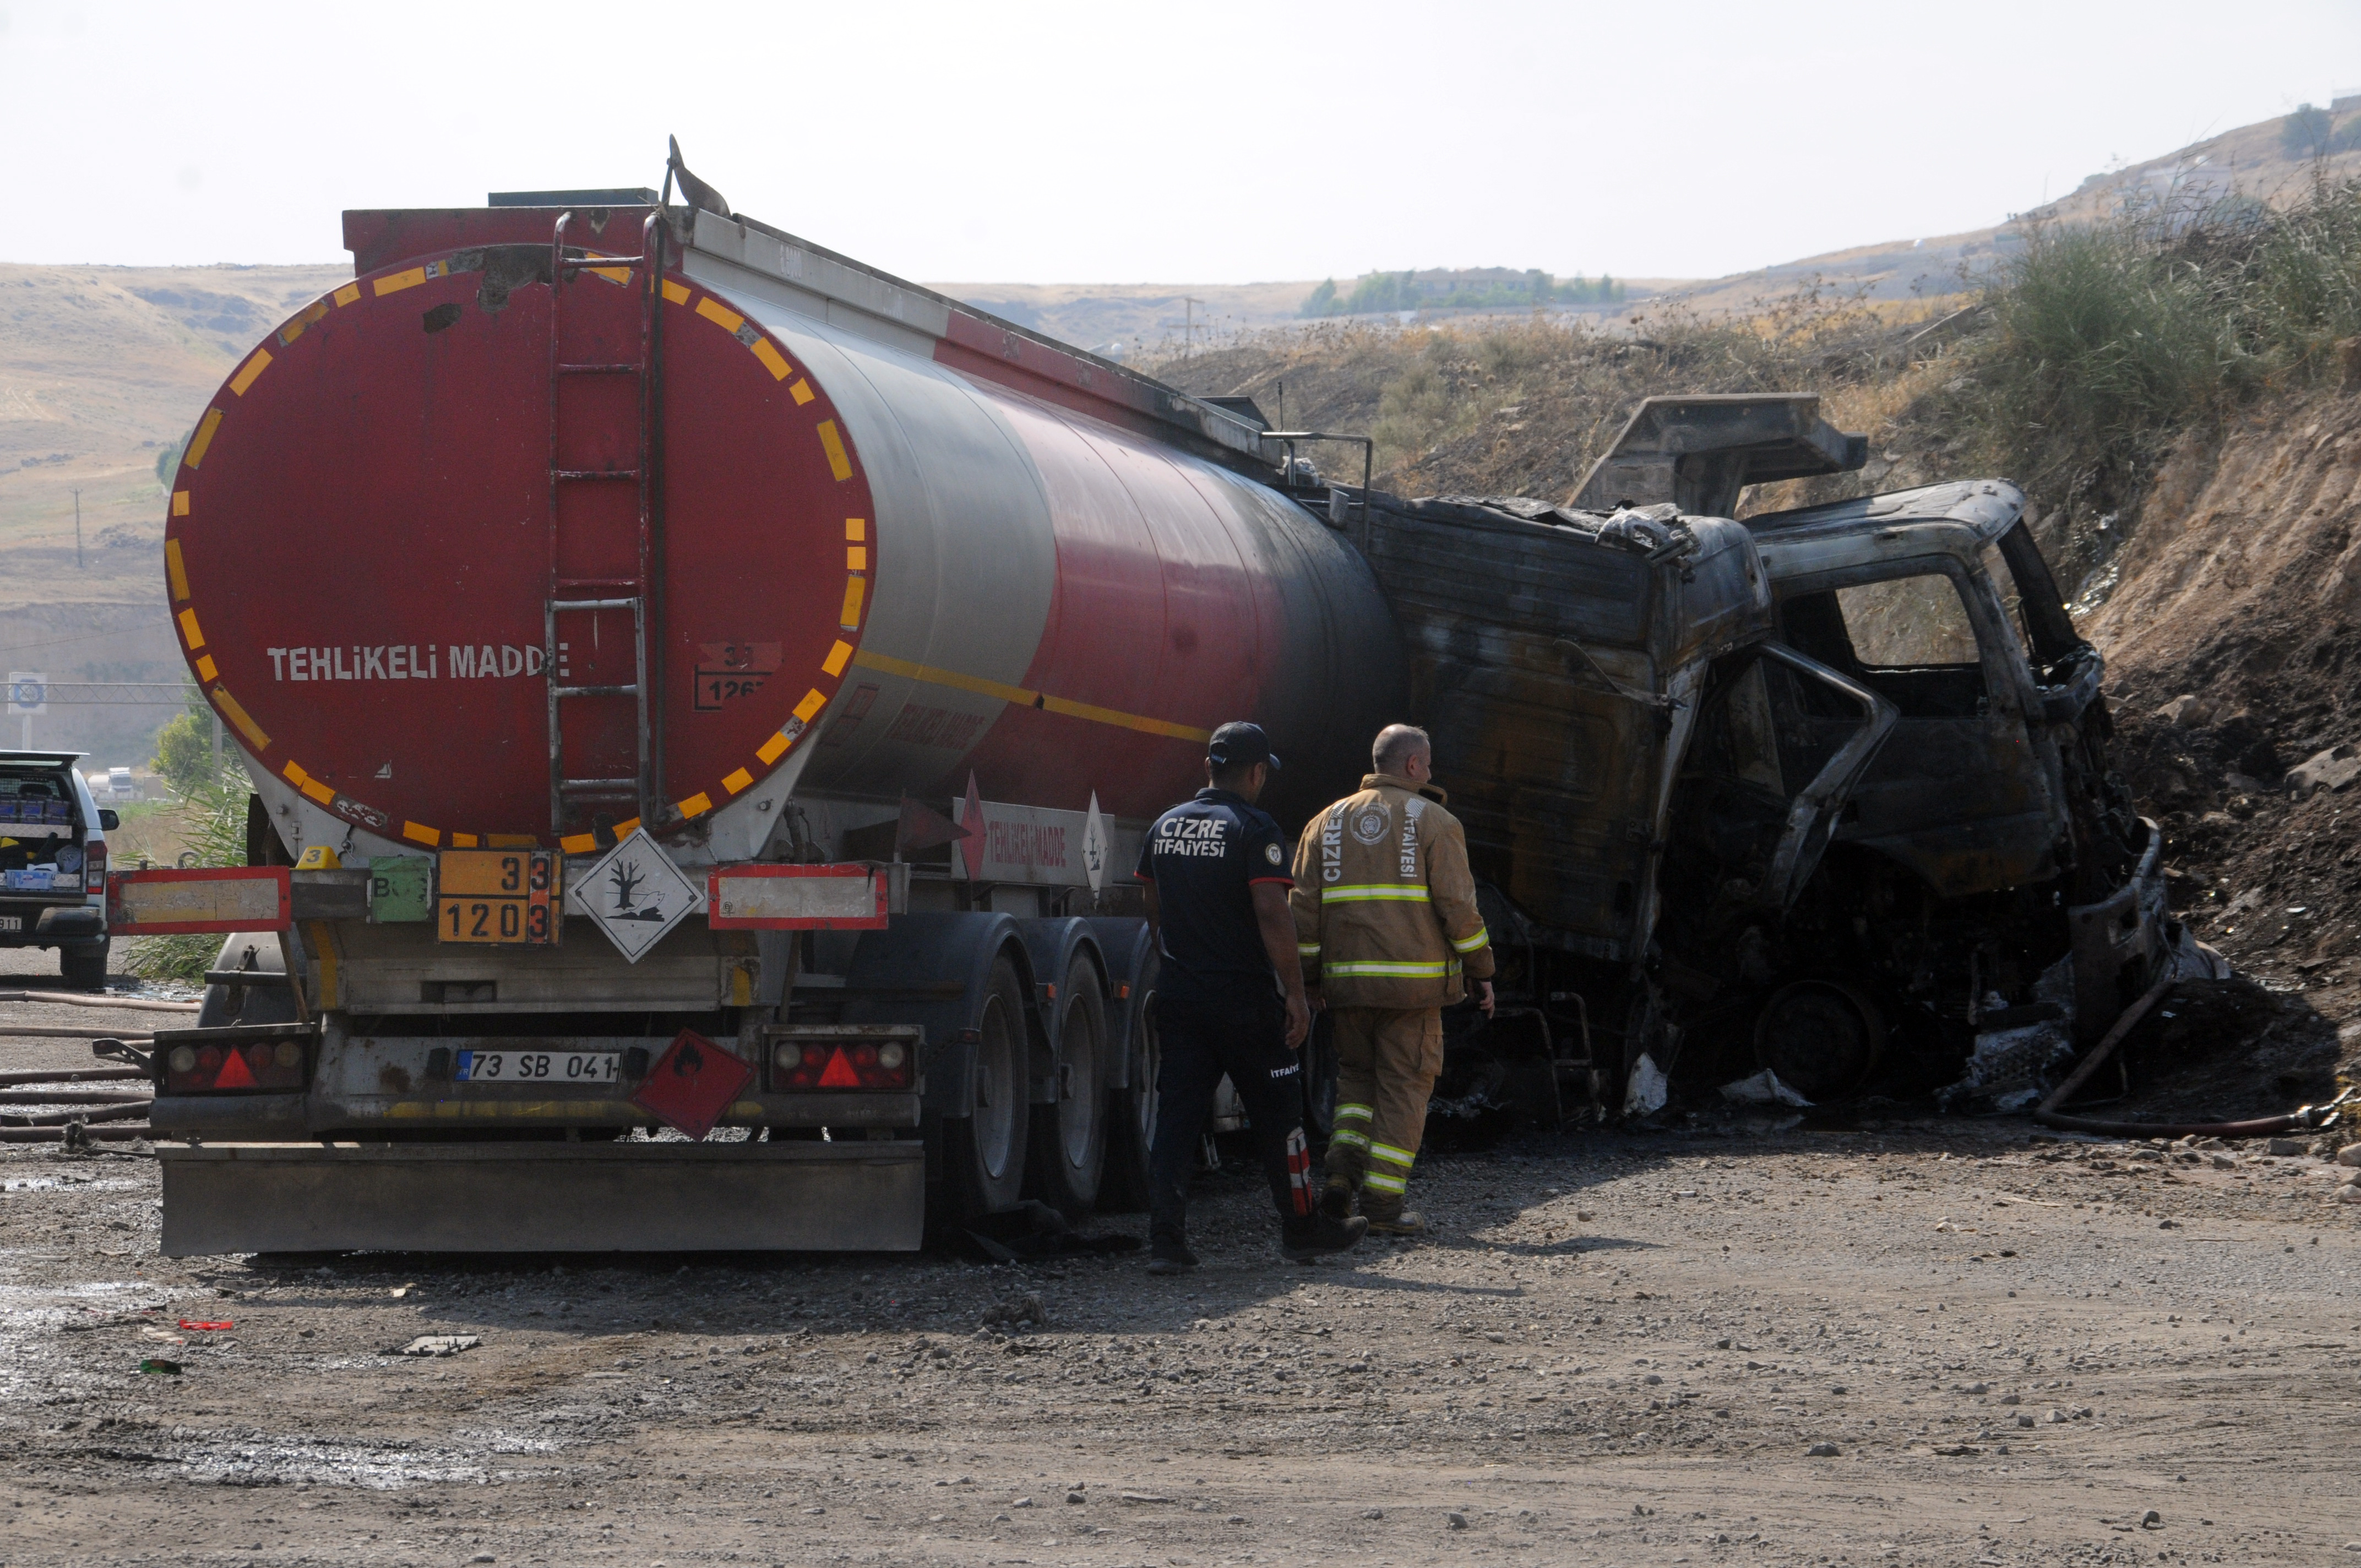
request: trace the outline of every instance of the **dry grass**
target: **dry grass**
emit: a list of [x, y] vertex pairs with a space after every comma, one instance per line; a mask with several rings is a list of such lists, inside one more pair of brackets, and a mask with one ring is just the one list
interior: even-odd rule
[[1710, 318], [1669, 306], [1632, 317], [1629, 332], [1603, 333], [1580, 321], [1503, 318], [1433, 327], [1329, 323], [1268, 334], [1144, 368], [1194, 393], [1254, 396], [1269, 417], [1289, 426], [1374, 436], [1380, 487], [1397, 492], [1568, 497], [1643, 396], [1674, 392], [1817, 391], [1846, 428], [1881, 430], [1902, 417], [1927, 377], [1906, 365], [1902, 343], [1941, 306], [1938, 302], [1866, 302], [1816, 290], [1768, 303], [1752, 318]]

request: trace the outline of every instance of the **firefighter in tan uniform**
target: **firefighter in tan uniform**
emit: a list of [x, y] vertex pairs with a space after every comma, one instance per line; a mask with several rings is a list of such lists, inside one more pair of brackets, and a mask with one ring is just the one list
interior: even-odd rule
[[1475, 980], [1485, 1014], [1492, 1013], [1494, 956], [1477, 907], [1461, 825], [1444, 806], [1445, 793], [1433, 784], [1430, 739], [1421, 729], [1396, 724], [1380, 732], [1373, 748], [1374, 770], [1360, 790], [1312, 818], [1298, 845], [1290, 901], [1306, 981], [1330, 1013], [1338, 1062], [1337, 1106], [1327, 1157], [1323, 1211], [1341, 1219], [1357, 1201], [1374, 1233], [1423, 1234], [1424, 1221], [1405, 1205], [1408, 1179], [1420, 1145], [1429, 1097], [1442, 1065], [1441, 1008], [1465, 999], [1464, 978]]

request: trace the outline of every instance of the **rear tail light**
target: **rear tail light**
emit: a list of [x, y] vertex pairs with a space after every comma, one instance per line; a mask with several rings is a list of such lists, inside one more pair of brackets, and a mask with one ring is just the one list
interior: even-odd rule
[[173, 1093], [248, 1091], [301, 1089], [304, 1080], [304, 1048], [296, 1039], [280, 1039], [174, 1046], [166, 1056], [166, 1091]]
[[107, 850], [104, 839], [93, 839], [84, 846], [83, 885], [90, 890], [104, 890], [107, 866]]
[[916, 1082], [910, 1046], [900, 1040], [881, 1041], [812, 1040], [778, 1042], [772, 1049], [770, 1080], [773, 1090], [780, 1091], [832, 1090], [906, 1091]]

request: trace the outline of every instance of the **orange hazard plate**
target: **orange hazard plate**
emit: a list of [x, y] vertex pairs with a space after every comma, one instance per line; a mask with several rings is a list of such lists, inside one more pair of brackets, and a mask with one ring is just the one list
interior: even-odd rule
[[562, 859], [555, 850], [444, 850], [436, 859], [436, 933], [439, 941], [485, 945], [555, 946], [559, 943], [563, 922]]

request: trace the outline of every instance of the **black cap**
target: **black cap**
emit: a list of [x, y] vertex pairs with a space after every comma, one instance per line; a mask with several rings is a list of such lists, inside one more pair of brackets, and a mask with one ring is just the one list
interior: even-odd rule
[[1250, 722], [1234, 721], [1221, 725], [1213, 732], [1207, 754], [1210, 760], [1223, 767], [1267, 762], [1275, 773], [1282, 767], [1279, 759], [1271, 751], [1268, 737], [1260, 727]]

